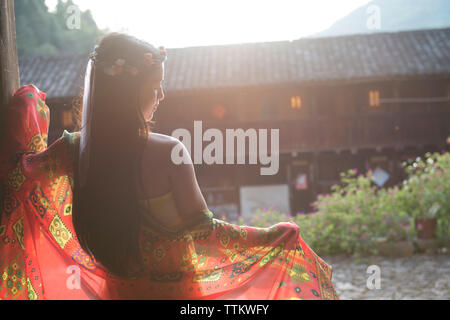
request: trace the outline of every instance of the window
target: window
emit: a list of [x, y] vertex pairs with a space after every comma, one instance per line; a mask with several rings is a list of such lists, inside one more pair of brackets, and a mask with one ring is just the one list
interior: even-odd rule
[[370, 107], [379, 107], [380, 105], [380, 94], [379, 90], [370, 90], [369, 93], [369, 103]]
[[291, 109], [301, 109], [302, 105], [302, 101], [300, 96], [292, 96], [291, 99]]
[[74, 126], [73, 125], [73, 115], [71, 110], [67, 111], [68, 110], [64, 110], [63, 112], [62, 110], [62, 117], [61, 121], [62, 127], [66, 128]]

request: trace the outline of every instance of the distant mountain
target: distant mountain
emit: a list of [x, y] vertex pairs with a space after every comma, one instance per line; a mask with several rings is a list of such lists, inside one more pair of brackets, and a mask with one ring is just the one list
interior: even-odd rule
[[322, 37], [379, 32], [390, 32], [421, 29], [426, 29], [450, 27], [450, 0], [374, 0], [350, 13], [350, 14], [334, 23], [330, 28], [316, 34], [311, 35], [310, 37]]

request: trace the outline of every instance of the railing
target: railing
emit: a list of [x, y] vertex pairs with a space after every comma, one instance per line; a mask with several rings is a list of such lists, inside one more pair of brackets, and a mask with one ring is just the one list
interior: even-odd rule
[[[432, 144], [437, 145], [445, 144], [446, 139], [450, 134], [450, 109], [449, 111], [428, 113], [404, 113], [369, 114], [346, 116], [320, 117], [299, 119], [232, 123], [214, 127], [221, 130], [225, 141], [225, 129], [268, 129], [268, 141], [270, 141], [270, 129], [279, 129], [280, 145], [280, 152], [301, 151], [317, 151], [341, 149], [351, 149], [385, 147], [400, 147]], [[183, 123], [178, 126], [173, 125], [160, 128], [157, 132], [169, 134], [176, 128], [187, 128], [193, 136], [193, 123]], [[208, 123], [203, 123], [203, 132], [209, 128]]]

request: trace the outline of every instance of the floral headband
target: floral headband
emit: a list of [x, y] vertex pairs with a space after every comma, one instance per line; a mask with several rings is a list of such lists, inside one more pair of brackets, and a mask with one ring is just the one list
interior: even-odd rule
[[[128, 64], [126, 60], [122, 58], [120, 58], [115, 61], [113, 65], [104, 66], [103, 70], [106, 75], [113, 76], [118, 76], [126, 73], [132, 76], [135, 76], [139, 74], [139, 71], [137, 67], [132, 65]], [[160, 52], [159, 56], [155, 56], [151, 53], [145, 53], [143, 57], [143, 63], [145, 67], [150, 67], [154, 65], [159, 62], [160, 63], [164, 63], [167, 59], [168, 55], [166, 49], [162, 46], [159, 47]], [[95, 62], [97, 58], [98, 52], [97, 54], [98, 45], [94, 48], [94, 52], [90, 53], [90, 58]]]

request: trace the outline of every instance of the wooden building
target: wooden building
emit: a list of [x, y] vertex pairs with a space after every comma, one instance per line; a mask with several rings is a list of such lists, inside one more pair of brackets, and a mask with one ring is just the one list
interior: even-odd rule
[[[446, 139], [450, 134], [450, 28], [401, 32], [276, 42], [169, 49], [169, 58], [166, 64], [165, 98], [154, 119], [158, 122], [154, 131], [170, 135], [175, 129], [186, 128], [193, 133], [194, 121], [202, 121], [203, 131], [214, 127], [224, 133], [226, 129], [279, 129], [279, 169], [277, 175], [265, 176], [260, 175], [261, 165], [196, 165], [197, 177], [209, 206], [218, 216], [224, 214], [234, 218], [244, 209], [243, 197], [260, 192], [256, 189], [249, 193], [242, 192], [245, 188], [255, 186], [263, 187], [260, 194], [267, 198], [272, 186], [284, 187], [287, 192], [288, 211], [292, 214], [312, 211], [310, 204], [318, 194], [329, 192], [332, 185], [339, 183], [339, 172], [354, 168], [363, 173], [370, 169], [382, 168], [389, 176], [383, 187], [395, 185], [406, 176], [400, 162], [431, 152], [447, 149]], [[48, 94], [48, 103], [52, 111], [50, 141], [58, 138], [64, 128], [73, 130], [72, 101], [80, 92], [88, 55], [44, 57], [30, 58], [19, 62], [22, 84], [33, 83]]]

